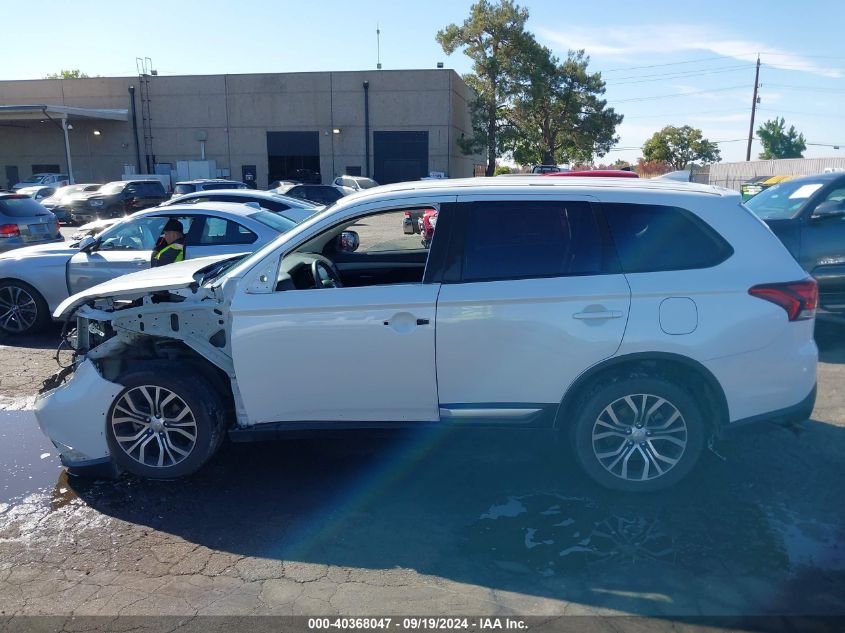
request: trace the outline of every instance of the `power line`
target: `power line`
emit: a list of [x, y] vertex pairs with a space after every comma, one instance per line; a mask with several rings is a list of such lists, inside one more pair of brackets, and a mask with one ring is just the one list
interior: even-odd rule
[[829, 92], [840, 93], [845, 92], [845, 89], [834, 88], [818, 87], [802, 85], [797, 85], [773, 83], [766, 83], [765, 86], [770, 87], [790, 89], [801, 90], [806, 90], [816, 92]]
[[613, 103], [639, 102], [668, 98], [688, 96], [693, 96], [701, 94], [720, 92], [739, 89], [748, 87], [745, 85], [738, 85], [715, 89], [678, 93], [674, 93], [644, 97], [611, 100]]
[[644, 69], [678, 65], [697, 63], [714, 60], [724, 60], [726, 56], [711, 56], [713, 57], [702, 58], [694, 60], [690, 60], [675, 62], [637, 66], [618, 67], [604, 70], [603, 72], [616, 72], [626, 70]]
[[639, 77], [633, 76], [619, 79], [631, 79], [631, 81], [618, 81], [615, 79], [609, 79], [608, 84], [613, 86], [661, 81], [676, 79], [681, 79], [716, 74], [720, 74], [753, 68], [754, 64], [744, 64], [737, 66], [710, 70], [692, 71], [688, 71], [670, 74], [644, 75]]
[[625, 115], [625, 120], [634, 119], [646, 119], [650, 118], [673, 117], [681, 115], [685, 116], [692, 116], [712, 114], [737, 114], [736, 110], [717, 110], [715, 111], [683, 112], [683, 113], [674, 112], [648, 115], [634, 115], [636, 116]]

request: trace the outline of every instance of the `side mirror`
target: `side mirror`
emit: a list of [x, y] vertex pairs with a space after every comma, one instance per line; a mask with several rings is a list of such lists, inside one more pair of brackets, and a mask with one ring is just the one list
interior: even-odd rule
[[79, 252], [87, 252], [92, 250], [97, 240], [93, 235], [87, 235], [82, 238], [78, 245]]
[[343, 231], [340, 236], [336, 239], [336, 251], [339, 252], [351, 253], [358, 249], [360, 242], [359, 235], [354, 231]]
[[812, 216], [813, 219], [824, 219], [828, 218], [841, 217], [845, 216], [845, 200], [831, 200], [820, 203], [815, 209]]

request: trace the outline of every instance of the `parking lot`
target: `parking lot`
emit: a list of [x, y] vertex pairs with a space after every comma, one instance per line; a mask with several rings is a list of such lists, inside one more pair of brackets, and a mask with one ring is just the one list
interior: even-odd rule
[[491, 434], [452, 430], [396, 436], [366, 433], [300, 438], [275, 443], [227, 445], [207, 467], [189, 480], [156, 483], [125, 477], [112, 482], [68, 479], [29, 409], [41, 382], [54, 371], [58, 329], [33, 338], [0, 341], [0, 465], [6, 473], [0, 495], [0, 614], [124, 615], [271, 614], [634, 614], [685, 616], [739, 614], [845, 614], [845, 354], [845, 332], [840, 326], [816, 325], [821, 354], [819, 396], [811, 421], [788, 427], [769, 424], [739, 431], [717, 445], [691, 477], [670, 492], [637, 496], [608, 492], [589, 482], [571, 463], [565, 449], [542, 436], [516, 431]]

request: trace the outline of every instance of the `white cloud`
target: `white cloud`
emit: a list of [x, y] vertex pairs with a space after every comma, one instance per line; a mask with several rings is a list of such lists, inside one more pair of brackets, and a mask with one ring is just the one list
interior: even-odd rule
[[562, 31], [539, 27], [536, 32], [543, 39], [564, 49], [584, 49], [588, 54], [615, 57], [623, 57], [630, 62], [643, 53], [670, 54], [696, 50], [708, 51], [717, 55], [755, 63], [758, 52], [764, 64], [777, 68], [789, 69], [829, 77], [843, 77], [842, 69], [821, 66], [797, 53], [769, 46], [759, 41], [724, 39], [704, 27], [680, 24], [668, 25], [617, 28], [612, 27], [599, 29], [577, 28]]

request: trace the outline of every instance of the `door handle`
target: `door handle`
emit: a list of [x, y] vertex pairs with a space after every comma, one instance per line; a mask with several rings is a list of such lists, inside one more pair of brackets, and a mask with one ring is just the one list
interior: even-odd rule
[[602, 311], [593, 311], [574, 313], [573, 318], [580, 320], [603, 320], [620, 318], [624, 315], [621, 311], [611, 310], [606, 310]]

